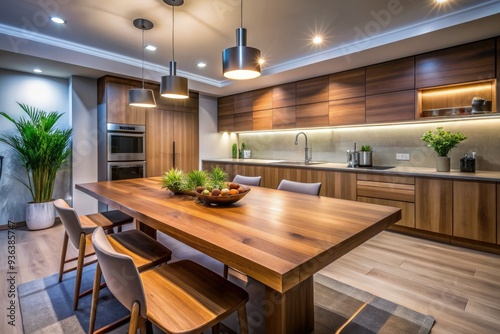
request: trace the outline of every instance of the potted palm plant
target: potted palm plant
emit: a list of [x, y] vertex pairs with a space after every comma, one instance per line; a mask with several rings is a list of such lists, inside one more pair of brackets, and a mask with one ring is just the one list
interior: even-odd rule
[[450, 159], [448, 156], [449, 151], [457, 145], [464, 140], [468, 138], [459, 132], [453, 133], [449, 131], [444, 131], [442, 127], [437, 127], [437, 131], [433, 132], [429, 130], [424, 134], [421, 140], [427, 143], [429, 147], [433, 148], [437, 154], [436, 163], [436, 170], [440, 172], [450, 172]]
[[18, 156], [27, 174], [27, 179], [17, 175], [15, 178], [27, 187], [30, 192], [33, 201], [28, 203], [26, 209], [26, 224], [31, 231], [50, 227], [54, 224], [55, 210], [52, 201], [54, 186], [57, 172], [70, 155], [70, 149], [71, 129], [62, 130], [55, 127], [57, 122], [63, 114], [54, 111], [46, 112], [18, 102], [27, 117], [22, 116], [16, 120], [4, 112], [0, 112], [3, 117], [14, 124], [17, 133], [0, 135], [0, 141], [10, 147]]

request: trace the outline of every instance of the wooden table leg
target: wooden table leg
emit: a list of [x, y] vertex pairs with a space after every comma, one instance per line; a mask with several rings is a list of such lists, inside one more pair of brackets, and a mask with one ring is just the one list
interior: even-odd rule
[[314, 330], [314, 302], [313, 277], [311, 276], [295, 287], [282, 294], [266, 286], [265, 291], [265, 300], [266, 304], [265, 311], [265, 323], [266, 333], [295, 333], [300, 334], [309, 333]]
[[140, 230], [141, 231], [150, 236], [156, 240], [157, 238], [157, 230], [137, 220], [136, 221], [136, 229]]

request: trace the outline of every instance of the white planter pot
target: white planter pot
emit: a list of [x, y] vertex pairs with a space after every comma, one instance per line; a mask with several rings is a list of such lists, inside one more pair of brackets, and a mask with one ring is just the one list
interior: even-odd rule
[[450, 170], [450, 157], [446, 157], [438, 156], [436, 158], [436, 171], [441, 172], [449, 172]]
[[55, 208], [52, 201], [48, 202], [38, 203], [27, 203], [26, 208], [26, 224], [29, 230], [38, 230], [48, 228], [54, 225], [55, 219]]

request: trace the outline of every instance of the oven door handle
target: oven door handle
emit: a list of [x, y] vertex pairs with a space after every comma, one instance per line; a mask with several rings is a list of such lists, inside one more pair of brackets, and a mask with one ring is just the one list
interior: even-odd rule
[[110, 165], [111, 168], [126, 168], [137, 167], [141, 167], [143, 166], [139, 164], [137, 165]]

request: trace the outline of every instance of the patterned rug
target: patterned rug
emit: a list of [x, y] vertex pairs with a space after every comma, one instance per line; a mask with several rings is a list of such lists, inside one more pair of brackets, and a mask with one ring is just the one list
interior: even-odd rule
[[[315, 310], [315, 333], [354, 333], [359, 334], [382, 333], [409, 333], [422, 334], [429, 333], [434, 323], [434, 318], [411, 310], [320, 274], [314, 276]], [[87, 332], [91, 299], [90, 295], [80, 299], [78, 311], [72, 311], [74, 280], [74, 272], [65, 275], [63, 282], [58, 284], [58, 274], [18, 285], [21, 315], [25, 334], [61, 334], [65, 333], [78, 334]], [[100, 296], [96, 329], [120, 319], [129, 312], [110, 294], [108, 289], [102, 289]], [[249, 333], [263, 333], [263, 323], [259, 319], [259, 312], [254, 309], [263, 291], [263, 285], [251, 279], [247, 285], [250, 295], [250, 300], [247, 307], [249, 319]], [[85, 267], [82, 283], [82, 290], [92, 287], [94, 266]], [[221, 326], [221, 333], [236, 333], [230, 329], [238, 327], [235, 315], [225, 321], [226, 326]], [[127, 326], [111, 332], [116, 333], [126, 332]]]

